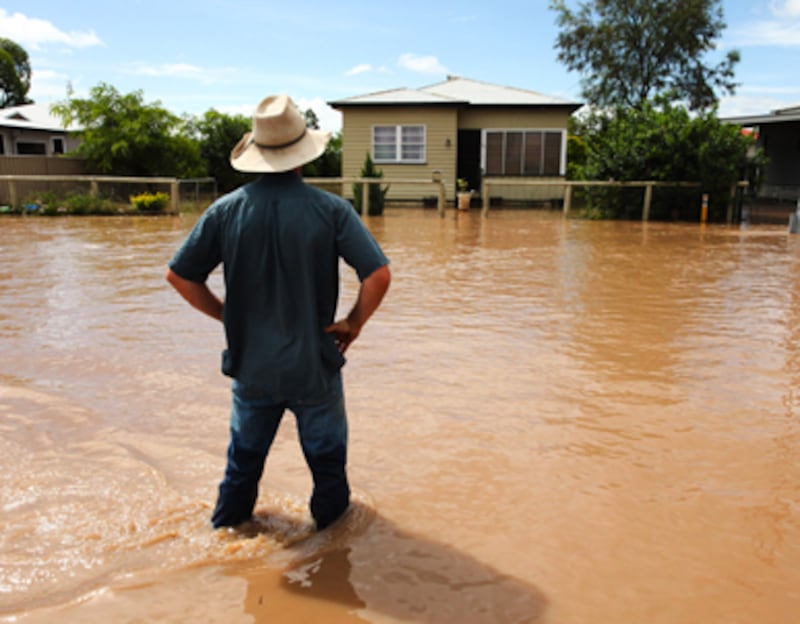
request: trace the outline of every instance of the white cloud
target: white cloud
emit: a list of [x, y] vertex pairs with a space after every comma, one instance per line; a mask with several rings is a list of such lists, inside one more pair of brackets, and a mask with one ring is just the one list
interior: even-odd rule
[[345, 75], [352, 76], [372, 71], [373, 67], [369, 64], [359, 64], [346, 72]]
[[132, 73], [136, 75], [141, 75], [159, 77], [200, 78], [204, 73], [201, 68], [193, 65], [182, 63], [176, 63], [174, 64], [164, 64], [156, 66], [139, 66], [134, 69]]
[[37, 18], [32, 18], [20, 13], [9, 14], [5, 9], [0, 9], [0, 36], [11, 39], [25, 48], [39, 50], [43, 46], [51, 44], [58, 44], [78, 48], [90, 47], [104, 44], [93, 30], [65, 32], [59, 29], [49, 21]]
[[779, 1], [774, 1], [771, 5], [771, 11], [776, 15], [780, 17], [800, 17], [800, 0], [783, 0]]
[[735, 46], [767, 46], [800, 47], [800, 0], [775, 0], [769, 5], [773, 18], [748, 23], [732, 31], [731, 36]]
[[231, 68], [217, 68], [209, 69], [186, 63], [165, 63], [157, 65], [136, 64], [129, 67], [127, 73], [138, 76], [146, 76], [156, 78], [170, 78], [195, 81], [208, 85], [222, 83], [230, 80], [237, 73]]
[[398, 60], [398, 66], [404, 69], [419, 73], [432, 74], [446, 74], [448, 71], [435, 56], [418, 56], [411, 53], [407, 53], [400, 56]]
[[32, 74], [31, 88], [28, 94], [35, 102], [56, 100], [66, 98], [67, 94], [67, 89], [70, 82], [69, 76], [62, 73], [50, 70], [38, 70], [34, 68]]
[[742, 45], [761, 46], [784, 46], [791, 47], [800, 46], [800, 21], [788, 21], [766, 21], [758, 22], [747, 27], [747, 29], [739, 32], [736, 37], [737, 41]]

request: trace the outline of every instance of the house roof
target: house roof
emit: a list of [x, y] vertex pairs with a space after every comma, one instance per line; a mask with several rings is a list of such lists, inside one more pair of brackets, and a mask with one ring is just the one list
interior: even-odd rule
[[370, 105], [442, 105], [456, 105], [465, 104], [469, 102], [418, 90], [403, 88], [382, 91], [348, 98], [328, 103], [333, 106]]
[[489, 83], [456, 76], [448, 76], [445, 81], [417, 89], [403, 88], [362, 95], [335, 101], [328, 103], [333, 107], [391, 105], [418, 105], [527, 106], [552, 106], [567, 107], [576, 111], [582, 104], [532, 91]]
[[[0, 127], [55, 131], [62, 132], [66, 131], [61, 119], [50, 112], [50, 104], [30, 104], [0, 109]], [[70, 126], [69, 130], [75, 130], [76, 128]]]
[[722, 118], [723, 122], [747, 126], [753, 126], [789, 122], [800, 121], [800, 105], [796, 105], [790, 107], [774, 110], [766, 114], [734, 117]]

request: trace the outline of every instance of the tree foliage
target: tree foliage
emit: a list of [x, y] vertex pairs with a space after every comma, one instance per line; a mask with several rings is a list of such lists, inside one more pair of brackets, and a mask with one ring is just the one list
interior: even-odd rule
[[[763, 156], [752, 153], [754, 140], [743, 134], [738, 126], [724, 123], [717, 118], [715, 109], [692, 116], [685, 108], [662, 101], [654, 103], [647, 102], [637, 108], [620, 108], [611, 114], [597, 112], [576, 123], [574, 129], [581, 138], [585, 152], [582, 165], [576, 165], [575, 176], [580, 179], [629, 181], [639, 180], [699, 182], [702, 186], [695, 192], [710, 194], [712, 217], [724, 214], [732, 186], [741, 179], [747, 179], [763, 160]], [[592, 208], [595, 212], [602, 205], [601, 216], [620, 217], [638, 216], [641, 206], [641, 198], [628, 202], [625, 193], [601, 192]]]
[[186, 122], [160, 106], [160, 102], [145, 104], [141, 90], [124, 95], [108, 84], [101, 83], [92, 89], [87, 99], [70, 98], [51, 107], [55, 115], [60, 116], [65, 126], [74, 124], [80, 129], [76, 132], [81, 141], [76, 154], [87, 159], [91, 168], [101, 173], [132, 176], [157, 176], [194, 177], [205, 174], [198, 143], [189, 136]]
[[337, 177], [341, 176], [342, 159], [342, 136], [340, 132], [333, 135], [326, 148], [324, 153], [317, 159], [303, 166], [303, 175], [309, 177]]
[[245, 133], [251, 130], [251, 120], [243, 115], [230, 115], [211, 109], [200, 119], [192, 122], [193, 127], [199, 143], [200, 155], [205, 163], [208, 175], [215, 178], [220, 192], [227, 192], [254, 178], [253, 174], [242, 173], [234, 169], [230, 163], [230, 155], [231, 151]]
[[599, 106], [627, 106], [640, 107], [656, 96], [665, 96], [671, 101], [684, 100], [691, 110], [710, 108], [717, 100], [716, 92], [734, 93], [734, 68], [740, 57], [737, 50], [729, 51], [723, 60], [716, 65], [706, 64], [706, 56], [714, 50], [715, 44], [725, 26], [719, 0], [594, 0], [579, 3], [577, 11], [570, 9], [565, 0], [551, 0], [550, 8], [556, 12], [560, 32], [557, 38], [558, 59], [570, 70], [582, 74], [583, 94], [589, 103]]
[[32, 103], [27, 94], [30, 88], [31, 74], [31, 68], [27, 52], [21, 46], [10, 39], [0, 38], [0, 108], [12, 107]]

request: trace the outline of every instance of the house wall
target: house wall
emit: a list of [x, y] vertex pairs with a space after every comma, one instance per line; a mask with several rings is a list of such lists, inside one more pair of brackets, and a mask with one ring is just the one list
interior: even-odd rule
[[20, 142], [29, 143], [44, 143], [47, 156], [53, 156], [53, 139], [58, 138], [62, 139], [64, 143], [65, 153], [70, 152], [77, 148], [79, 141], [78, 139], [63, 132], [46, 130], [31, 129], [14, 127], [0, 127], [0, 135], [2, 138], [4, 153], [2, 156], [12, 156], [17, 155], [16, 145]]
[[[381, 170], [384, 178], [432, 180], [434, 170], [439, 170], [447, 188], [448, 196], [455, 193], [457, 142], [457, 109], [446, 107], [352, 107], [344, 110], [342, 133], [343, 139], [342, 176], [347, 177], [360, 177], [366, 153], [372, 154], [372, 130], [374, 125], [424, 125], [426, 129], [426, 162], [421, 164], [376, 164], [377, 168]], [[437, 195], [437, 187], [433, 185], [408, 185], [392, 183], [387, 196], [387, 200], [420, 200], [424, 197]], [[345, 197], [353, 198], [352, 185], [348, 185], [344, 190]]]

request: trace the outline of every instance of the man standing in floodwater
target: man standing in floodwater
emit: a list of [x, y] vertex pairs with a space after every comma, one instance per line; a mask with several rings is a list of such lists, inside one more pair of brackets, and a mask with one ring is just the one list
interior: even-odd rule
[[[263, 173], [260, 178], [218, 199], [205, 211], [169, 264], [167, 280], [191, 306], [224, 323], [227, 344], [222, 356], [222, 372], [232, 378], [232, 403], [227, 465], [211, 520], [214, 528], [237, 525], [251, 518], [266, 457], [286, 408], [295, 414], [301, 446], [314, 483], [309, 509], [319, 531], [337, 520], [349, 506], [350, 490], [346, 474], [347, 428], [341, 373], [345, 352], [380, 304], [391, 282], [388, 260], [349, 202], [302, 182], [300, 167], [322, 155], [331, 135], [306, 127], [303, 116], [288, 95], [275, 95], [261, 101], [254, 114], [252, 128], [231, 151], [230, 163], [238, 171]], [[346, 317], [334, 322], [339, 290], [339, 258], [355, 269], [361, 284], [356, 301]], [[224, 271], [225, 291], [224, 302], [206, 286], [208, 276], [221, 262]]]

